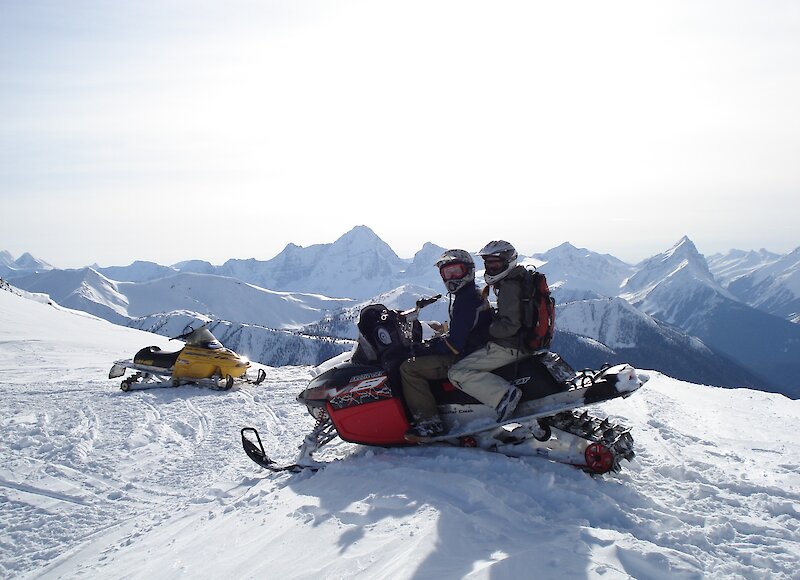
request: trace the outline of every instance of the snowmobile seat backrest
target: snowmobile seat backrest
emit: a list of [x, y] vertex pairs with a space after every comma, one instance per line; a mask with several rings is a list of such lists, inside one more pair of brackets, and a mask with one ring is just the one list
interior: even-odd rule
[[138, 351], [134, 357], [134, 363], [149, 366], [157, 367], [167, 369], [173, 367], [181, 351], [169, 352], [163, 352], [158, 346], [149, 346]]
[[376, 325], [380, 318], [381, 313], [386, 310], [384, 306], [380, 304], [373, 304], [362, 309], [359, 316], [359, 320], [357, 324], [358, 333], [357, 346], [352, 358], [353, 361], [362, 364], [378, 363], [379, 359], [379, 353], [377, 347], [372, 339], [374, 335]]
[[378, 362], [378, 356], [376, 351], [365, 337], [359, 332], [359, 334], [356, 347], [351, 358], [352, 362], [359, 364], [374, 364]]
[[352, 360], [364, 364], [377, 363], [384, 367], [393, 367], [397, 365], [399, 360], [403, 358], [405, 350], [398, 325], [397, 313], [381, 304], [372, 304], [362, 309], [357, 326], [359, 331], [358, 344]]

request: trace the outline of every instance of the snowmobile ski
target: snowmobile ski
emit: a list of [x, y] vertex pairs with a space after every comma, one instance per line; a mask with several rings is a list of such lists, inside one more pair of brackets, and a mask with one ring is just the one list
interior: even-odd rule
[[320, 466], [312, 465], [301, 465], [297, 463], [287, 464], [277, 464], [267, 456], [259, 434], [255, 428], [246, 427], [241, 429], [241, 437], [244, 450], [250, 459], [260, 466], [273, 472], [288, 472], [297, 473], [306, 470], [317, 471]]
[[130, 361], [116, 361], [109, 374], [109, 378], [115, 378], [122, 375], [115, 374], [115, 369], [120, 366], [137, 371], [121, 381], [120, 388], [124, 392], [133, 391], [166, 388], [171, 388], [188, 385], [216, 390], [228, 391], [236, 384], [250, 384], [257, 386], [266, 379], [266, 373], [263, 369], [259, 369], [255, 378], [246, 377], [235, 379], [229, 375], [224, 378], [218, 377], [213, 377], [194, 379], [178, 379], [165, 374], [164, 369], [135, 364]]

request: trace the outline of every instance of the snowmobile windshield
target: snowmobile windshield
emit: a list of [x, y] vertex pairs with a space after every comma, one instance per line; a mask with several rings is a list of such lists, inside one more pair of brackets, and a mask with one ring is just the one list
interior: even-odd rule
[[186, 335], [185, 340], [187, 345], [197, 346], [212, 349], [219, 349], [223, 348], [221, 343], [216, 338], [206, 327], [202, 327]]

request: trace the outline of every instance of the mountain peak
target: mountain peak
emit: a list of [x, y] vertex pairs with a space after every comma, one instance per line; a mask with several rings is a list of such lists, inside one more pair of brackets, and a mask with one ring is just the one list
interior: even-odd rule
[[18, 268], [22, 269], [33, 270], [37, 269], [48, 270], [53, 269], [53, 266], [42, 260], [35, 257], [30, 252], [26, 252], [14, 261], [14, 265]]
[[566, 241], [552, 249], [555, 250], [575, 250], [579, 249], [568, 241]]
[[[622, 282], [632, 274], [632, 267], [611, 256], [594, 253], [585, 248], [579, 248], [567, 242], [548, 250], [542, 254], [537, 254], [532, 257], [543, 262], [536, 265], [547, 275], [549, 284], [553, 287], [567, 288], [570, 292], [578, 291], [582, 292], [586, 291], [605, 296], [612, 296], [616, 295]], [[529, 263], [527, 259], [524, 263]]]
[[0, 265], [10, 266], [14, 261], [13, 255], [9, 252], [3, 249], [0, 253]]
[[367, 243], [371, 242], [373, 243], [377, 240], [382, 241], [372, 229], [365, 225], [357, 225], [349, 231], [344, 234], [334, 242], [335, 244], [344, 241], [348, 241], [358, 243]]
[[703, 278], [713, 279], [708, 267], [708, 264], [704, 256], [700, 254], [693, 242], [686, 236], [684, 236], [669, 249], [642, 262], [638, 275], [645, 271], [649, 271], [658, 270], [663, 275], [680, 268], [689, 267]]
[[363, 224], [355, 227], [343, 235], [330, 245], [333, 254], [338, 254], [343, 253], [352, 256], [354, 251], [359, 253], [368, 250], [374, 251], [381, 256], [381, 260], [387, 260], [391, 262], [399, 262], [400, 258], [395, 253], [389, 245], [385, 242], [371, 229]]
[[638, 271], [625, 282], [621, 296], [651, 315], [658, 315], [667, 322], [674, 323], [670, 314], [677, 304], [675, 296], [694, 297], [698, 300], [707, 303], [715, 297], [727, 300], [736, 301], [735, 297], [720, 286], [709, 269], [708, 261], [697, 250], [694, 243], [685, 235], [671, 248], [646, 260], [640, 264]]
[[698, 257], [703, 258], [694, 244], [688, 236], [684, 235], [681, 239], [662, 255], [666, 258], [665, 259], [677, 256], [681, 258]]
[[586, 255], [588, 254], [588, 250], [582, 248], [578, 248], [569, 242], [565, 242], [548, 250], [542, 254], [538, 254], [537, 256], [546, 261], [552, 260], [563, 259], [570, 257], [576, 257]]

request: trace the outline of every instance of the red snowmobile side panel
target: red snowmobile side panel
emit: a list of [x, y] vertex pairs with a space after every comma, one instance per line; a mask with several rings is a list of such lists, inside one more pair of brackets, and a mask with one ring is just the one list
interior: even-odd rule
[[389, 398], [338, 409], [334, 408], [329, 401], [327, 405], [327, 410], [341, 439], [354, 443], [370, 445], [394, 445], [405, 444], [404, 435], [410, 426], [401, 401], [396, 398]]

